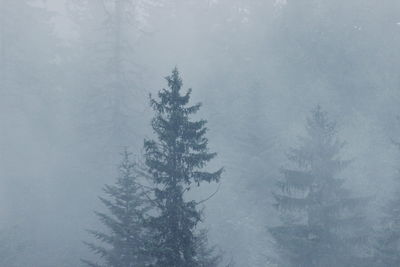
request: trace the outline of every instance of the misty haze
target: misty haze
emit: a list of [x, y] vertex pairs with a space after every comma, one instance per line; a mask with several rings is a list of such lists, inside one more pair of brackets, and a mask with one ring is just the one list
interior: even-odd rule
[[400, 0], [0, 0], [0, 267], [346, 267], [400, 267]]

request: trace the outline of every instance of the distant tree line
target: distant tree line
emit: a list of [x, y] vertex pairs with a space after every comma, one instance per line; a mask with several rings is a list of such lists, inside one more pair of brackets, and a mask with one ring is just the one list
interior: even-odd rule
[[[103, 1], [68, 1], [79, 28], [80, 42], [84, 45], [72, 53], [74, 57], [65, 56], [51, 26], [51, 14], [27, 0], [1, 0], [0, 5], [0, 79], [2, 119], [2, 170], [19, 157], [18, 151], [25, 149], [29, 135], [41, 137], [35, 144], [38, 148], [51, 151], [55, 148], [43, 147], [50, 140], [57, 140], [57, 131], [50, 131], [52, 125], [61, 126], [63, 120], [48, 114], [58, 110], [63, 90], [53, 90], [59, 87], [76, 87], [82, 102], [79, 119], [84, 121], [80, 125], [92, 142], [99, 134], [103, 139], [92, 146], [105, 143], [114, 148], [126, 143], [132, 133], [128, 126], [133, 113], [130, 103], [134, 78], [138, 71], [133, 51], [135, 39], [130, 30], [142, 31], [135, 18], [133, 1], [115, 0], [114, 9], [108, 10]], [[219, 182], [222, 168], [210, 173], [203, 168], [217, 155], [208, 151], [206, 121], [190, 119], [200, 108], [199, 104], [189, 106], [190, 92], [182, 92], [182, 81], [176, 68], [167, 78], [168, 88], [161, 90], [157, 98], [151, 98], [151, 106], [155, 113], [152, 123], [155, 139], [145, 140], [143, 157], [135, 160], [128, 150], [123, 151], [116, 184], [104, 186], [104, 197], [99, 198], [107, 210], [95, 213], [105, 228], [101, 230], [89, 230], [95, 240], [86, 244], [98, 256], [98, 260], [81, 260], [90, 266], [214, 267], [227, 264], [218, 249], [209, 244], [207, 232], [199, 226], [205, 218], [199, 207], [205, 201], [190, 200], [187, 193], [193, 188], [209, 182]], [[381, 266], [400, 266], [400, 185], [382, 210], [384, 214], [376, 228], [371, 227], [365, 209], [373, 201], [373, 197], [357, 196], [347, 188], [341, 171], [351, 167], [351, 162], [342, 158], [341, 151], [345, 144], [340, 138], [337, 125], [321, 107], [316, 106], [306, 121], [306, 135], [300, 138], [298, 146], [289, 150], [287, 154], [291, 163], [283, 167], [274, 187], [258, 178], [255, 187], [273, 191], [274, 207], [279, 215], [279, 223], [264, 231], [275, 245], [275, 264], [282, 267]], [[278, 1], [289, 3], [275, 24], [285, 30], [276, 35], [274, 54], [286, 57], [277, 72], [287, 72], [282, 79], [289, 86], [314, 76], [327, 78], [328, 84], [342, 93], [347, 101], [356, 101], [347, 97], [349, 88], [370, 96], [373, 89], [365, 90], [372, 83], [371, 88], [383, 87], [381, 79], [397, 87], [397, 40], [391, 48], [369, 38], [378, 33], [382, 35], [379, 39], [397, 38], [397, 15], [396, 8], [387, 11], [384, 4], [382, 10], [367, 7], [355, 26], [353, 12], [339, 21], [332, 10], [348, 11], [333, 1], [306, 1]], [[233, 116], [234, 127], [226, 127], [228, 132], [235, 128], [245, 137], [239, 147], [241, 169], [257, 178], [274, 173], [270, 170], [281, 164], [270, 159], [263, 162], [251, 162], [250, 155], [260, 157], [272, 141], [252, 129], [262, 123], [262, 96], [249, 91], [250, 104], [244, 108], [250, 113], [240, 118]], [[257, 62], [252, 68], [259, 70], [261, 61], [268, 65], [274, 60], [260, 60], [262, 56], [272, 56], [264, 50], [265, 43], [256, 48], [241, 49], [242, 36], [235, 42], [220, 32], [238, 32], [245, 21], [259, 25], [266, 25], [264, 0], [244, 4], [250, 8], [236, 8], [241, 15], [235, 20], [225, 18], [219, 22], [222, 12], [216, 12], [215, 22], [231, 23], [218, 32], [206, 31], [213, 38], [219, 38], [220, 51], [234, 51], [242, 61], [226, 63], [228, 76], [242, 62]], [[11, 245], [16, 239], [11, 231], [0, 235], [0, 265], [11, 266], [17, 261], [14, 250], [20, 253], [31, 245]], [[21, 117], [26, 117], [28, 127], [17, 129], [27, 135], [13, 137]], [[73, 78], [62, 76], [60, 69], [77, 69]], [[375, 27], [376, 20], [370, 20], [369, 11], [373, 16], [391, 18], [379, 21], [381, 27]], [[33, 134], [29, 124], [41, 117], [39, 126]], [[18, 208], [26, 204], [23, 197], [12, 203]], [[212, 57], [214, 63], [227, 58], [221, 53]], [[257, 23], [253, 23], [249, 14], [259, 14]], [[235, 77], [234, 82], [245, 80], [244, 73]], [[304, 27], [297, 27], [304, 17], [308, 18]], [[177, 7], [185, 1], [171, 1], [172, 5]], [[398, 7], [398, 1], [389, 0], [392, 7]], [[378, 75], [365, 74], [386, 72], [384, 78]], [[310, 47], [310, 35], [317, 39]], [[351, 1], [361, 7], [364, 1]], [[231, 1], [218, 1], [228, 3], [222, 7], [232, 6]], [[201, 1], [192, 1], [204, 9]], [[84, 17], [78, 12], [89, 12]], [[272, 77], [261, 72], [259, 76]], [[258, 35], [260, 29], [253, 28]], [[351, 54], [353, 58], [342, 55]]]
[[[186, 199], [185, 194], [194, 186], [199, 186], [204, 182], [219, 182], [223, 168], [211, 173], [202, 169], [217, 155], [208, 151], [206, 120], [193, 121], [190, 117], [200, 109], [201, 104], [189, 105], [191, 90], [182, 93], [182, 80], [176, 67], [167, 79], [168, 88], [160, 91], [157, 99], [151, 98], [151, 105], [155, 113], [151, 123], [156, 139], [149, 139], [144, 142], [144, 161], [132, 159], [131, 153], [126, 150], [122, 153], [122, 161], [119, 168], [120, 174], [115, 185], [106, 185], [103, 190], [108, 197], [100, 199], [109, 212], [96, 212], [107, 231], [89, 231], [100, 243], [87, 243], [91, 250], [100, 256], [102, 263], [82, 260], [90, 266], [131, 267], [135, 266], [180, 267], [216, 267], [222, 264], [222, 255], [208, 244], [207, 231], [198, 229], [198, 224], [204, 219], [198, 207], [199, 202]], [[350, 165], [351, 161], [342, 159], [339, 154], [346, 143], [339, 139], [336, 123], [318, 105], [311, 112], [306, 124], [306, 136], [300, 138], [299, 146], [288, 151], [288, 158], [292, 163], [290, 167], [280, 169], [283, 177], [278, 180], [273, 195], [275, 199], [274, 206], [280, 214], [280, 224], [268, 229], [275, 246], [277, 256], [276, 265], [285, 267], [386, 266], [400, 266], [400, 203], [397, 194], [385, 209], [385, 216], [382, 220], [381, 229], [375, 231], [369, 224], [364, 211], [372, 198], [354, 196], [344, 185], [346, 179], [340, 177], [341, 171]]]
[[[131, 160], [127, 151], [123, 153], [120, 176], [115, 186], [106, 186], [104, 190], [109, 198], [100, 198], [110, 212], [97, 214], [110, 233], [90, 231], [105, 247], [90, 243], [92, 250], [101, 256], [106, 266], [169, 266], [173, 267], [216, 266], [222, 263], [221, 256], [208, 244], [206, 232], [198, 229], [199, 223], [204, 219], [195, 201], [186, 199], [185, 194], [194, 186], [199, 186], [204, 182], [219, 182], [222, 169], [212, 173], [201, 170], [216, 154], [208, 152], [207, 145], [205, 121], [191, 121], [189, 116], [199, 111], [200, 105], [188, 106], [190, 93], [181, 93], [182, 82], [176, 69], [168, 78], [168, 89], [160, 91], [157, 99], [150, 99], [155, 115], [151, 124], [157, 140], [145, 140], [143, 162]], [[256, 187], [273, 191], [274, 207], [278, 213], [280, 223], [267, 229], [266, 233], [273, 241], [277, 257], [275, 261], [277, 265], [287, 267], [379, 266], [400, 266], [400, 193], [395, 193], [392, 199], [383, 209], [384, 215], [378, 229], [372, 228], [365, 210], [373, 199], [367, 196], [357, 196], [346, 187], [342, 171], [351, 167], [351, 161], [342, 159], [341, 151], [345, 144], [340, 138], [336, 124], [321, 107], [317, 105], [312, 111], [306, 122], [306, 135], [299, 140], [299, 146], [288, 150], [289, 166], [284, 166], [275, 186], [267, 182]], [[281, 79], [282, 86], [293, 86], [292, 81], [307, 80], [311, 76], [326, 77], [327, 83], [340, 93], [346, 95], [346, 101], [353, 101], [347, 94], [350, 85], [357, 91], [367, 95], [365, 89], [369, 83], [376, 84], [375, 76], [365, 77], [367, 72], [364, 68], [378, 69], [395, 66], [395, 55], [389, 48], [377, 54], [379, 58], [361, 56], [352, 58], [344, 55], [353, 53], [354, 43], [362, 43], [366, 46], [357, 47], [361, 54], [369, 53], [382, 44], [373, 42], [369, 38], [372, 29], [370, 16], [385, 16], [392, 18], [380, 22], [387, 30], [396, 16], [395, 12], [376, 9], [362, 9], [357, 18], [346, 14], [345, 4], [338, 4], [331, 1], [276, 1], [286, 4], [274, 25], [283, 29], [275, 38], [275, 53], [284, 58], [280, 71], [284, 70], [297, 78]], [[126, 32], [130, 25], [139, 26], [131, 21], [135, 14], [130, 13], [131, 1], [116, 0], [113, 12], [106, 14], [107, 29], [91, 39], [106, 40], [92, 45], [104, 45], [105, 61], [91, 46], [86, 52], [95, 63], [85, 66], [90, 70], [97, 68], [112, 69], [103, 75], [94, 75], [83, 79], [89, 86], [94, 84], [93, 78], [103, 94], [94, 105], [101, 108], [109, 99], [113, 100], [107, 110], [111, 114], [92, 113], [113, 129], [110, 139], [117, 143], [130, 133], [121, 131], [129, 112], [128, 94], [135, 68], [132, 58], [132, 37]], [[242, 121], [235, 117], [233, 121], [241, 133], [252, 138], [245, 139], [241, 147], [244, 151], [239, 163], [243, 169], [259, 182], [258, 176], [271, 175], [271, 169], [281, 164], [270, 159], [261, 167], [247, 158], [256, 153], [261, 154], [270, 144], [272, 140], [263, 140], [263, 133], [253, 133], [254, 124], [261, 125], [258, 112], [263, 103], [253, 104], [262, 99], [256, 89], [249, 94], [252, 98], [247, 109], [253, 109], [242, 117]], [[264, 24], [267, 16], [247, 17], [247, 12], [241, 12], [236, 20], [224, 19], [232, 24], [224, 26], [234, 32], [241, 28], [239, 21], [256, 20], [257, 24]], [[237, 10], [251, 10], [255, 15], [266, 10], [266, 1], [254, 1]], [[265, 54], [263, 43], [258, 50], [246, 47], [241, 55], [244, 59], [257, 58]], [[228, 43], [224, 44], [234, 51], [241, 51], [241, 42], [236, 43], [230, 38]], [[91, 4], [90, 12], [105, 12]], [[356, 7], [363, 7], [363, 1], [351, 1]], [[183, 4], [171, 1], [170, 5], [177, 9]], [[220, 1], [223, 7], [232, 5], [230, 1]], [[218, 33], [209, 33], [212, 38], [222, 38]], [[213, 62], [222, 61], [219, 55], [214, 55]], [[344, 18], [339, 21], [332, 14], [340, 14]], [[398, 7], [398, 2], [390, 0], [391, 6]], [[230, 64], [229, 74], [237, 67]], [[388, 30], [378, 33], [384, 35], [393, 32]], [[318, 41], [310, 43], [310, 35]], [[298, 60], [305, 54], [308, 60]], [[84, 37], [88, 29], [81, 29]], [[257, 72], [261, 66], [253, 65]], [[369, 64], [369, 60], [380, 63]], [[306, 26], [300, 27], [299, 20]], [[234, 83], [244, 77], [237, 77]]]

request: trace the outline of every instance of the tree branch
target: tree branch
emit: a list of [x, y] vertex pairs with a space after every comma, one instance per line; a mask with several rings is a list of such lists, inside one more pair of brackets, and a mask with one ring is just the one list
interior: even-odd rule
[[211, 194], [211, 195], [204, 199], [198, 202], [196, 202], [196, 205], [198, 205], [205, 202], [209, 200], [216, 195], [219, 191], [221, 184], [219, 183], [217, 188], [216, 191]]

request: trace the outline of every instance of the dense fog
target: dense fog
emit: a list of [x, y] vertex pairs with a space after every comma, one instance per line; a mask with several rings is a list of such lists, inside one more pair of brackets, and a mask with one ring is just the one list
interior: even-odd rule
[[[101, 263], [104, 258], [89, 245], [102, 243], [87, 229], [108, 232], [107, 226], [94, 211], [108, 214], [107, 207], [99, 197], [106, 197], [103, 186], [116, 184], [123, 152], [127, 150], [143, 172], [137, 190], [153, 187], [162, 191], [166, 182], [160, 180], [151, 160], [156, 161], [158, 155], [147, 140], [157, 140], [168, 102], [157, 92], [170, 86], [164, 77], [169, 77], [172, 96], [179, 81], [176, 70], [183, 83], [180, 93], [184, 97], [189, 87], [193, 89], [188, 106], [203, 103], [197, 112], [181, 111], [193, 121], [205, 119], [207, 149], [201, 152], [216, 152], [217, 156], [197, 165], [212, 173], [223, 167], [222, 174], [182, 184], [183, 203], [198, 203], [194, 209], [202, 216], [190, 229], [196, 232], [206, 228], [207, 244], [219, 256], [218, 263], [190, 263], [184, 255], [181, 263], [162, 263], [153, 252], [147, 264], [118, 265], [107, 262], [99, 266], [232, 267], [267, 267], [400, 266], [400, 216], [399, 207], [400, 131], [400, 1], [394, 0], [0, 0], [0, 267], [21, 267], [88, 266], [84, 260]], [[354, 253], [341, 245], [354, 235]], [[148, 212], [148, 219], [162, 218], [156, 209]], [[319, 191], [321, 200], [311, 199], [312, 193]], [[154, 184], [148, 183], [146, 176], [152, 176]], [[155, 192], [146, 198], [157, 199]], [[328, 213], [340, 206], [340, 212]], [[306, 174], [315, 179], [308, 183]], [[358, 220], [345, 219], [348, 214]]]

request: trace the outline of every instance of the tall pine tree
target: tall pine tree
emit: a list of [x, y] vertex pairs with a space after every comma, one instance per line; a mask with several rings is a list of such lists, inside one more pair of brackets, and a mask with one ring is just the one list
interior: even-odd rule
[[215, 172], [208, 172], [203, 170], [207, 163], [216, 156], [216, 153], [210, 153], [207, 147], [208, 141], [205, 135], [207, 131], [205, 120], [193, 121], [189, 117], [198, 111], [201, 105], [200, 103], [192, 106], [188, 105], [191, 92], [190, 88], [186, 93], [181, 94], [182, 82], [176, 67], [170, 76], [166, 77], [168, 84], [168, 89], [164, 89], [158, 93], [159, 100], [151, 98], [151, 105], [156, 114], [152, 121], [152, 128], [157, 137], [157, 140], [145, 140], [144, 146], [145, 150], [146, 164], [155, 187], [154, 194], [159, 214], [151, 218], [151, 225], [154, 234], [152, 252], [156, 260], [156, 266], [163, 267], [185, 267], [204, 266], [198, 251], [199, 237], [195, 232], [195, 227], [201, 219], [201, 213], [197, 208], [197, 202], [185, 200], [185, 194], [195, 183], [198, 187], [202, 182], [219, 182], [222, 168]]
[[135, 165], [130, 158], [130, 154], [125, 149], [120, 167], [120, 175], [115, 185], [106, 185], [104, 191], [110, 198], [100, 198], [101, 202], [106, 206], [109, 212], [107, 213], [96, 212], [103, 225], [108, 229], [108, 233], [91, 230], [89, 231], [102, 245], [91, 243], [87, 243], [90, 249], [101, 257], [104, 261], [104, 265], [85, 260], [83, 261], [90, 266], [97, 267], [103, 266], [114, 267], [142, 267], [150, 265], [150, 258], [146, 251], [146, 247], [148, 236], [148, 231], [146, 227], [145, 218], [149, 206], [145, 200], [143, 191], [137, 180], [138, 179]]
[[345, 180], [337, 177], [341, 170], [348, 165], [348, 161], [341, 160], [339, 156], [340, 151], [344, 144], [338, 139], [336, 125], [328, 119], [327, 115], [318, 105], [307, 120], [307, 137], [301, 139], [301, 146], [290, 151], [289, 159], [296, 167], [292, 169], [283, 169], [283, 179], [278, 182], [279, 191], [275, 194], [276, 206], [282, 217], [282, 225], [270, 228], [270, 232], [274, 239], [279, 253], [285, 261], [282, 266], [311, 267], [356, 266], [361, 266], [361, 255], [363, 251], [360, 243], [363, 239], [365, 222], [362, 213], [361, 205], [365, 205], [366, 199], [352, 197], [349, 191], [344, 188], [343, 184]]

